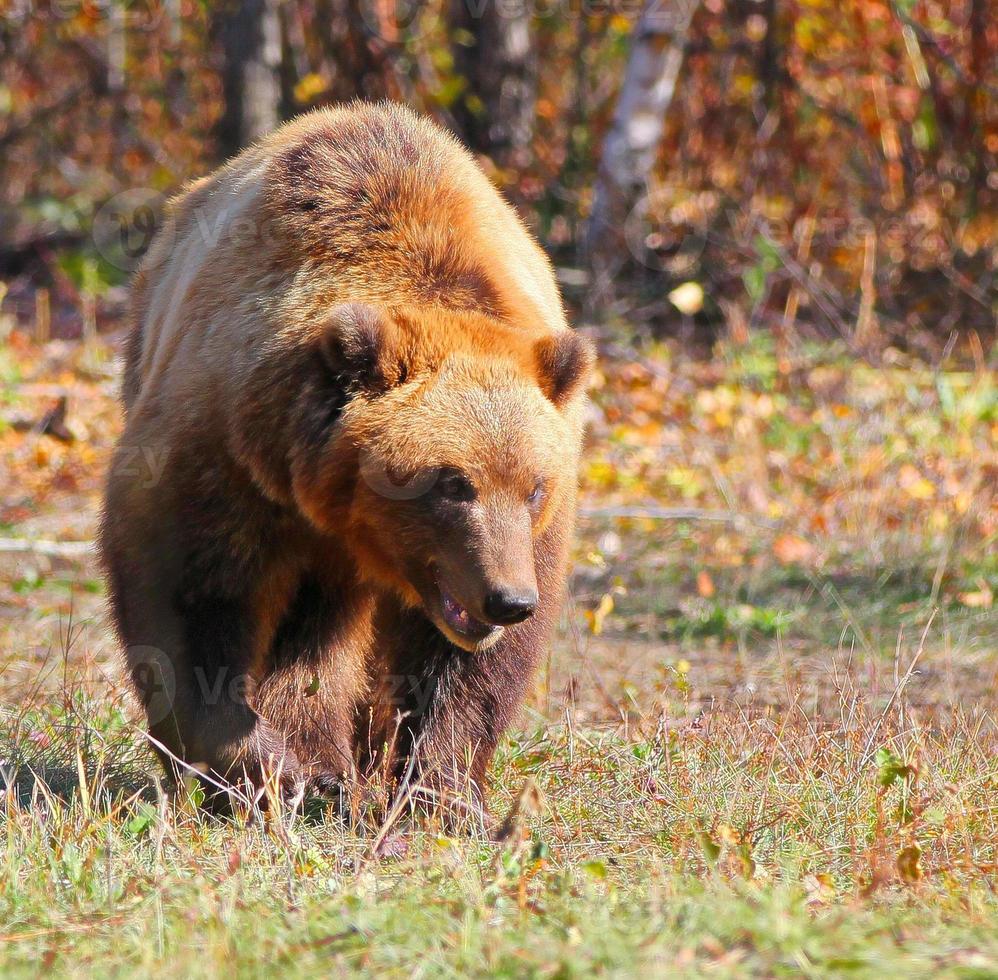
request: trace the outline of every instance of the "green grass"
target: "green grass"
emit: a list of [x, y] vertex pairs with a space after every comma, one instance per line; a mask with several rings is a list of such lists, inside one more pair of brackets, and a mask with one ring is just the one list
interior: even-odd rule
[[[940, 975], [983, 978], [998, 972], [998, 765], [998, 735], [993, 714], [970, 706], [915, 712], [902, 689], [886, 706], [867, 696], [858, 677], [844, 673], [836, 695], [810, 712], [793, 701], [785, 713], [724, 707], [698, 722], [676, 724], [664, 715], [625, 731], [546, 723], [508, 739], [497, 762], [496, 810], [503, 813], [519, 798], [514, 834], [501, 846], [475, 836], [447, 837], [432, 825], [400, 823], [388, 833], [387, 857], [371, 854], [377, 826], [349, 827], [320, 807], [253, 821], [216, 821], [159, 794], [127, 712], [96, 706], [81, 694], [57, 709], [10, 714], [5, 723], [7, 769], [21, 772], [8, 796], [0, 864], [0, 958], [5, 975], [34, 975], [40, 965], [63, 975], [158, 973], [199, 976], [237, 969], [242, 974], [368, 971], [394, 976], [647, 974], [788, 975]], [[672, 717], [681, 716], [687, 686], [676, 682]]]
[[[998, 643], [998, 616], [963, 606], [955, 600], [933, 602], [934, 564], [899, 567], [864, 567], [822, 572], [770, 565], [745, 572], [714, 572], [715, 595], [705, 598], [694, 594], [687, 569], [696, 565], [692, 554], [685, 569], [672, 567], [638, 570], [621, 569], [622, 597], [615, 602], [620, 625], [634, 629], [646, 619], [654, 623], [656, 632], [664, 638], [685, 642], [711, 636], [720, 640], [759, 639], [781, 635], [785, 640], [820, 647], [834, 646], [841, 640], [844, 625], [853, 638], [872, 647], [892, 646], [899, 628], [918, 633], [933, 614], [954, 631], [966, 625], [980, 642]], [[976, 563], [960, 577], [971, 587], [973, 580], [990, 580], [998, 589], [998, 576]]]

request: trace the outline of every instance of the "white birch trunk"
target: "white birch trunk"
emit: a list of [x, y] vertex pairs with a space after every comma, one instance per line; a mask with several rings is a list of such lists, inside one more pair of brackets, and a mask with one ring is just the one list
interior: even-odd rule
[[623, 84], [611, 124], [604, 141], [587, 232], [587, 244], [595, 278], [594, 289], [598, 295], [606, 296], [612, 273], [623, 265], [625, 248], [623, 225], [629, 212], [647, 191], [647, 183], [662, 140], [667, 112], [673, 98], [683, 59], [687, 33], [699, 0], [648, 0], [635, 27]]

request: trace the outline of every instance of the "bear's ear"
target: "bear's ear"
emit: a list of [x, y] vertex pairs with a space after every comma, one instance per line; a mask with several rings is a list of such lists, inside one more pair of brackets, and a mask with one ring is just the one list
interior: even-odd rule
[[386, 391], [405, 380], [405, 369], [401, 356], [401, 345], [397, 326], [383, 310], [366, 304], [353, 302], [340, 305], [332, 310], [320, 340], [320, 350], [327, 365], [335, 374], [348, 379], [363, 389], [371, 391]]
[[554, 404], [560, 407], [587, 384], [595, 362], [595, 348], [589, 340], [573, 331], [562, 331], [535, 343], [534, 351], [542, 388]]

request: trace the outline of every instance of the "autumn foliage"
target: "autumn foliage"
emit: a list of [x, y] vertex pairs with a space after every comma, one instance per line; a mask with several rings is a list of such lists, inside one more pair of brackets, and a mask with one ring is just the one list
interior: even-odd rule
[[[974, 335], [986, 346], [994, 328], [998, 181], [998, 11], [993, 0], [727, 0], [707, 0], [697, 6], [682, 45], [683, 65], [654, 168], [622, 227], [628, 258], [609, 301], [594, 310], [588, 301], [585, 231], [603, 139], [618, 96], [640, 3], [566, 1], [528, 6], [529, 51], [521, 54], [520, 108], [531, 105], [532, 131], [500, 144], [483, 161], [529, 219], [562, 268], [569, 301], [587, 316], [625, 329], [709, 339], [764, 328], [782, 339], [799, 332], [844, 338], [856, 353], [873, 354], [893, 345], [930, 354]], [[79, 333], [89, 314], [99, 327], [117, 316], [127, 274], [91, 234], [95, 212], [122, 191], [143, 187], [165, 195], [219, 160], [218, 124], [225, 111], [214, 6], [194, 2], [123, 4], [93, 2], [6, 5], [0, 26], [0, 278], [9, 285], [8, 306], [23, 322], [34, 315], [36, 288], [51, 290], [53, 332]], [[477, 22], [441, 0], [416, 5], [329, 1], [280, 4], [280, 116], [354, 96], [398, 98], [438, 117], [487, 154], [500, 106], [487, 104], [488, 80], [476, 77]], [[483, 25], [510, 5], [476, 4]], [[686, 302], [670, 303], [668, 294], [687, 283]]]

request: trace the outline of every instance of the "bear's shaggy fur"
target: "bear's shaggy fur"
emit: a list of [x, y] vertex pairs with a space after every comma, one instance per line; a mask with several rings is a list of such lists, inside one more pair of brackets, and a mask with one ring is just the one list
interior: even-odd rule
[[[470, 790], [480, 802], [495, 744], [517, 711], [558, 612], [574, 515], [583, 394], [592, 359], [589, 344], [568, 329], [548, 260], [466, 151], [436, 126], [397, 106], [356, 104], [301, 116], [179, 195], [136, 277], [124, 386], [126, 424], [109, 477], [100, 540], [116, 627], [155, 742], [170, 774], [189, 766], [214, 785], [247, 777], [259, 786], [273, 772], [286, 784], [332, 787], [382, 764], [393, 774], [413, 773], [439, 793]], [[136, 472], [136, 459], [155, 461], [148, 474]]]

